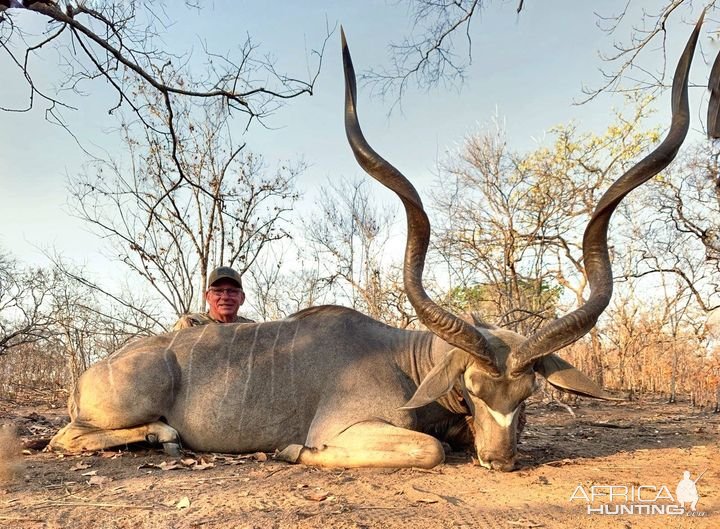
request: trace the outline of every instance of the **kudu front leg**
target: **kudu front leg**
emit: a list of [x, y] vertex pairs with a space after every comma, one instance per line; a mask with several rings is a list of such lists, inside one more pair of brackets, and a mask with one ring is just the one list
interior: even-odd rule
[[378, 421], [367, 421], [352, 426], [321, 447], [307, 447], [300, 445], [290, 445], [278, 455], [280, 459], [294, 463], [299, 463], [311, 466], [330, 467], [368, 467], [405, 468], [409, 467], [432, 468], [444, 461], [444, 451], [439, 441], [432, 436], [402, 428]]
[[173, 457], [179, 456], [179, 435], [175, 429], [160, 421], [155, 421], [150, 423], [130, 428], [114, 429], [101, 429], [72, 422], [61, 429], [52, 439], [49, 445], [49, 449], [70, 453], [78, 453], [84, 451], [96, 451], [108, 448], [146, 441], [153, 443], [162, 443], [165, 451]]

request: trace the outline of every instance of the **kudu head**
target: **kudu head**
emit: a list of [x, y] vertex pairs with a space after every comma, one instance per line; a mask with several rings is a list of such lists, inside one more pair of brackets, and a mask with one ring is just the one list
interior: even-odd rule
[[477, 455], [482, 466], [507, 472], [515, 467], [520, 406], [534, 391], [538, 373], [559, 389], [594, 398], [612, 399], [605, 391], [574, 367], [553, 353], [581, 338], [593, 327], [611, 299], [613, 282], [607, 239], [609, 221], [615, 209], [628, 193], [660, 172], [673, 160], [688, 131], [689, 119], [687, 86], [690, 66], [702, 21], [701, 16], [677, 65], [672, 88], [672, 122], [667, 136], [659, 146], [616, 181], [601, 198], [585, 230], [583, 241], [583, 260], [591, 293], [586, 303], [574, 311], [551, 322], [529, 337], [501, 329], [492, 330], [474, 325], [440, 307], [430, 299], [422, 285], [422, 275], [430, 234], [430, 223], [415, 188], [400, 172], [371, 148], [363, 136], [356, 113], [357, 99], [355, 73], [343, 31], [342, 45], [345, 80], [345, 126], [347, 137], [358, 163], [367, 173], [397, 194], [403, 204], [407, 219], [407, 241], [404, 260], [404, 288], [420, 320], [429, 330], [453, 347], [425, 378], [404, 408], [418, 408], [436, 400], [454, 388], [462, 392], [473, 416]]

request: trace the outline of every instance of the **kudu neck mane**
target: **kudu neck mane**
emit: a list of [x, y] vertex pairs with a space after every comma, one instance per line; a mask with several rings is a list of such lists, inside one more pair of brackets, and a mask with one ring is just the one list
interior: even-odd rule
[[[432, 369], [444, 359], [447, 354], [456, 348], [431, 332], [424, 330], [422, 331], [407, 331], [402, 344], [394, 353], [396, 362], [399, 367], [413, 382], [418, 387]], [[459, 378], [453, 390], [438, 399], [437, 403], [453, 413], [465, 415], [471, 413], [462, 400], [463, 395]], [[469, 362], [471, 354], [467, 353]]]
[[[422, 382], [435, 365], [441, 362], [451, 351], [461, 351], [432, 332], [424, 330], [425, 331], [408, 331], [403, 344], [396, 353], [396, 360], [401, 369], [418, 385]], [[502, 372], [504, 372], [513, 344], [513, 339], [519, 343], [524, 337], [507, 330], [488, 325], [478, 327], [490, 345], [494, 354], [495, 359]], [[467, 352], [463, 353], [467, 355], [468, 363], [473, 360], [473, 355]]]

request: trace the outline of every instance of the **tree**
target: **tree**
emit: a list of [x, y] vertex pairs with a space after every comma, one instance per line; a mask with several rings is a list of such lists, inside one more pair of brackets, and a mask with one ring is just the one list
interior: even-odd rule
[[717, 146], [710, 142], [702, 141], [689, 149], [671, 168], [647, 187], [641, 194], [644, 200], [657, 214], [649, 220], [642, 216], [632, 219], [636, 253], [623, 276], [627, 278], [648, 278], [653, 281], [659, 281], [669, 289], [667, 299], [678, 297], [693, 309], [687, 313], [694, 316], [685, 323], [692, 324], [698, 333], [702, 333], [704, 322], [713, 311], [720, 307], [720, 219], [720, 196], [717, 185], [718, 180], [717, 159], [719, 152]]
[[78, 377], [92, 364], [119, 349], [127, 342], [139, 336], [146, 336], [162, 331], [156, 303], [151, 299], [132, 292], [125, 292], [119, 297], [111, 297], [109, 293], [84, 279], [86, 273], [56, 257], [54, 265], [58, 280], [53, 289], [50, 310], [52, 321], [52, 333], [45, 346], [65, 361], [70, 387], [74, 385]]
[[630, 255], [623, 276], [630, 284], [654, 293], [652, 297], [662, 313], [662, 325], [655, 331], [667, 337], [663, 356], [670, 359], [668, 395], [670, 402], [675, 402], [682, 377], [687, 377], [686, 384], [694, 384], [700, 389], [704, 380], [697, 367], [684, 351], [688, 343], [694, 342], [701, 361], [712, 362], [712, 348], [706, 335], [705, 323], [712, 312], [720, 306], [720, 202], [718, 192], [717, 145], [703, 141], [685, 151], [684, 155], [659, 178], [650, 184], [640, 195], [653, 213], [652, 217], [641, 215], [630, 217], [634, 250]]
[[[106, 84], [115, 92], [116, 100], [110, 106], [110, 113], [126, 107], [142, 122], [149, 126], [148, 119], [151, 111], [134, 99], [132, 91], [139, 86], [156, 94], [172, 113], [173, 98], [188, 98], [199, 102], [208, 101], [221, 102], [228, 112], [239, 112], [250, 121], [264, 118], [286, 100], [312, 93], [324, 51], [313, 52], [317, 57], [317, 64], [305, 81], [277, 71], [273, 63], [258, 54], [257, 46], [248, 35], [235, 54], [219, 54], [206, 49], [207, 67], [205, 73], [193, 76], [189, 51], [177, 53], [163, 50], [160, 44], [161, 34], [173, 25], [172, 15], [184, 8], [200, 14], [200, 1], [173, 2], [171, 11], [164, 2], [142, 2], [138, 0], [109, 0], [101, 2], [65, 1], [62, 5], [55, 0], [5, 0], [0, 3], [0, 47], [9, 64], [27, 85], [27, 98], [24, 103], [0, 107], [3, 111], [28, 112], [40, 101], [46, 105], [46, 114], [51, 121], [66, 127], [63, 111], [75, 110], [73, 99], [68, 93], [80, 94]], [[53, 49], [60, 57], [63, 77], [57, 89], [45, 86], [43, 57], [50, 54]], [[33, 34], [38, 16], [44, 25], [39, 35]]]
[[322, 290], [331, 291], [334, 299], [387, 323], [405, 327], [415, 320], [414, 312], [407, 302], [402, 286], [401, 272], [398, 264], [388, 260], [388, 242], [390, 238], [390, 229], [397, 210], [373, 205], [366, 180], [358, 180], [350, 183], [332, 183], [322, 188], [319, 204], [320, 216], [304, 222], [306, 237], [317, 262], [310, 264], [310, 273], [305, 274]]
[[13, 392], [25, 390], [51, 389], [54, 393], [60, 388], [72, 386], [82, 372], [94, 362], [110, 354], [135, 337], [155, 333], [162, 328], [154, 316], [155, 308], [150, 306], [153, 300], [143, 299], [133, 293], [125, 293], [123, 302], [109, 297], [107, 292], [90, 284], [82, 278], [83, 272], [55, 257], [55, 265], [49, 269], [24, 267], [4, 252], [0, 257], [0, 385], [4, 391]]
[[307, 248], [304, 240], [299, 244], [288, 245], [283, 252], [278, 252], [276, 248], [271, 248], [248, 270], [247, 283], [253, 294], [246, 302], [262, 320], [277, 320], [309, 307], [335, 302], [336, 298], [332, 287], [321, 273], [321, 259]]
[[8, 253], [0, 251], [0, 356], [17, 347], [36, 343], [49, 337], [51, 333], [50, 325], [53, 321], [49, 309], [51, 295], [56, 285], [56, 279], [52, 273], [40, 268], [24, 268]]
[[[292, 181], [303, 168], [302, 164], [282, 165], [270, 171], [261, 156], [248, 152], [243, 145], [234, 142], [228, 126], [228, 115], [220, 105], [197, 108], [186, 102], [178, 105], [174, 113], [167, 114], [157, 111], [150, 127], [133, 127], [126, 123], [121, 128], [130, 164], [126, 166], [112, 158], [95, 158], [85, 172], [71, 179], [71, 192], [75, 213], [90, 224], [111, 243], [115, 257], [149, 285], [176, 315], [205, 307], [203, 295], [209, 271], [220, 264], [234, 267], [242, 273], [252, 266], [267, 244], [288, 237], [283, 224], [284, 214], [290, 210], [298, 196]], [[144, 93], [139, 86], [138, 93], [147, 97], [145, 107], [161, 109], [163, 104], [154, 93]], [[170, 130], [170, 136], [160, 133], [158, 129]]]
[[[601, 56], [603, 61], [610, 66], [602, 71], [604, 80], [599, 87], [583, 89], [589, 101], [604, 91], [652, 90], [665, 89], [671, 86], [672, 68], [668, 68], [667, 55], [670, 29], [680, 25], [693, 25], [698, 18], [702, 9], [706, 8], [706, 32], [712, 40], [719, 29], [713, 15], [718, 11], [718, 1], [712, 0], [702, 5], [695, 4], [690, 0], [663, 0], [649, 9], [637, 2], [627, 2], [620, 12], [598, 17], [598, 26], [610, 36], [624, 29], [630, 36], [623, 41], [614, 41], [612, 52]], [[647, 68], [643, 64], [656, 54], [660, 54], [660, 68]]]
[[[392, 66], [388, 69], [371, 70], [365, 77], [380, 94], [396, 93], [399, 101], [410, 82], [422, 88], [433, 88], [442, 83], [462, 82], [471, 57], [470, 23], [484, 5], [482, 0], [439, 1], [429, 0], [409, 0], [407, 3], [415, 34], [406, 37], [399, 43], [390, 44]], [[456, 43], [455, 37], [461, 37], [467, 44], [467, 59], [460, 56], [455, 52]]]
[[[466, 287], [457, 286], [451, 289], [445, 302], [454, 312], [463, 313], [475, 313], [484, 321], [503, 321], [508, 316], [503, 310], [507, 292], [506, 285], [490, 284], [476, 284], [472, 286]], [[545, 313], [547, 318], [555, 318], [556, 310], [563, 288], [559, 286], [552, 287], [546, 284], [537, 284], [539, 280], [529, 280], [521, 279], [516, 282], [518, 306], [522, 306], [528, 319], [532, 319], [539, 313]], [[518, 316], [522, 321], [523, 315]]]
[[[478, 22], [489, 2], [481, 0], [405, 0], [412, 25], [411, 33], [390, 46], [390, 68], [370, 70], [364, 77], [381, 95], [393, 94], [400, 101], [408, 86], [413, 85], [425, 90], [441, 86], [462, 84], [473, 57], [473, 22]], [[620, 12], [608, 13], [606, 8], [596, 14], [598, 27], [614, 39], [611, 52], [601, 54], [602, 61], [608, 66], [602, 70], [603, 80], [599, 86], [584, 88], [586, 102], [604, 91], [653, 90], [669, 88], [672, 69], [667, 67], [668, 32], [679, 25], [694, 23], [703, 7], [707, 6], [707, 32], [712, 40], [719, 29], [712, 16], [718, 10], [718, 2], [714, 0], [700, 5], [689, 0], [665, 0], [649, 7], [641, 2], [631, 1], [623, 3]], [[525, 5], [523, 0], [517, 0], [515, 11], [520, 15]], [[651, 66], [657, 58], [660, 54], [660, 68]]]
[[[184, 9], [200, 17], [201, 2], [172, 3], [111, 0], [96, 3], [46, 0], [0, 1], [0, 54], [27, 86], [27, 98], [15, 105], [5, 104], [0, 110], [26, 113], [42, 102], [49, 120], [67, 128], [66, 111], [77, 110], [79, 96], [109, 87], [115, 93], [108, 112], [119, 116], [120, 131], [131, 159], [127, 166], [106, 154], [98, 155], [85, 151], [92, 159], [85, 174], [71, 176], [75, 212], [96, 227], [100, 235], [110, 240], [116, 257], [147, 282], [167, 307], [177, 314], [205, 306], [202, 297], [209, 268], [221, 262], [244, 270], [252, 265], [267, 243], [287, 236], [280, 222], [298, 196], [291, 182], [303, 165], [280, 166], [271, 173], [261, 156], [249, 152], [231, 133], [243, 134], [253, 121], [262, 121], [287, 101], [313, 92], [330, 32], [326, 34], [319, 50], [310, 52], [315, 58], [304, 79], [278, 70], [273, 60], [261, 53], [249, 34], [233, 52], [217, 53], [205, 46], [200, 58], [185, 50], [168, 50], [161, 40]], [[59, 267], [105, 300], [130, 308], [136, 301]], [[38, 62], [50, 53], [60, 58], [60, 82], [54, 89]], [[137, 318], [149, 318], [153, 327], [165, 318], [155, 312], [148, 314], [139, 304]], [[245, 117], [243, 127], [236, 129], [230, 125], [238, 115]], [[35, 34], [38, 23], [43, 25], [39, 35]]]
[[[441, 171], [441, 188], [435, 195], [436, 217], [442, 220], [437, 224], [435, 238], [437, 249], [448, 268], [451, 281], [455, 288], [478, 291], [484, 295], [481, 305], [495, 304], [491, 314], [497, 317], [496, 323], [525, 334], [534, 331], [546, 320], [556, 318], [559, 289], [563, 291], [565, 303], [571, 294], [575, 305], [583, 304], [587, 284], [580, 245], [584, 228], [603, 190], [633, 163], [637, 156], [657, 139], [657, 132], [641, 132], [638, 127], [648, 112], [648, 100], [637, 101], [636, 113], [628, 119], [620, 113], [602, 136], [579, 132], [574, 124], [553, 128], [554, 144], [524, 155], [511, 152], [501, 130], [469, 137], [460, 153], [451, 155]], [[593, 335], [593, 372], [600, 379], [603, 370], [599, 344]]]
[[[697, 309], [674, 283], [676, 279], [668, 275], [665, 283], [652, 288], [636, 279], [631, 280], [618, 290], [613, 302], [598, 330], [605, 364], [604, 385], [629, 393], [630, 397], [646, 394], [664, 394], [671, 403], [678, 401], [679, 395], [689, 395], [692, 405], [704, 406], [716, 404], [717, 379], [713, 369], [717, 364], [717, 355], [707, 345], [704, 335], [693, 324], [697, 314]], [[581, 364], [589, 358], [587, 343], [575, 343], [565, 355], [574, 362]]]

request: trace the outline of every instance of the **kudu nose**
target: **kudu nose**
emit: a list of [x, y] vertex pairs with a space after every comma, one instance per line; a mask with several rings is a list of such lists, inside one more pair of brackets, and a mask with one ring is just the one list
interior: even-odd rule
[[516, 463], [514, 459], [507, 461], [503, 461], [499, 460], [491, 461], [490, 463], [492, 470], [495, 470], [504, 472], [508, 472], [513, 471], [516, 467]]
[[484, 457], [479, 457], [479, 464], [484, 467], [491, 470], [495, 470], [503, 472], [508, 472], [513, 471], [516, 467], [516, 459], [514, 456], [504, 457], [491, 454], [484, 454]]

